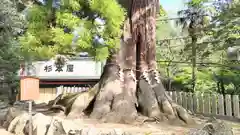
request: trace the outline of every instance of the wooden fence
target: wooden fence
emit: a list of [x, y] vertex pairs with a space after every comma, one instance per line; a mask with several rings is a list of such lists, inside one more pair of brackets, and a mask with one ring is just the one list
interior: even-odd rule
[[39, 99], [35, 100], [35, 102], [40, 103], [44, 102], [47, 103], [51, 100], [55, 99], [59, 94], [64, 93], [69, 93], [80, 92], [88, 90], [88, 87], [67, 87], [59, 86], [61, 87], [51, 88], [40, 88], [39, 92], [40, 96], [39, 94]]
[[[167, 93], [172, 99], [174, 101], [178, 104], [181, 105], [188, 110], [196, 114], [202, 114], [216, 116], [226, 116], [236, 118], [240, 118], [240, 114], [239, 97], [238, 95], [225, 95], [225, 98], [223, 95], [217, 94], [197, 93], [178, 92], [174, 91], [168, 91]], [[40, 96], [42, 94], [40, 97], [41, 101], [43, 98], [46, 103], [50, 100], [52, 100], [57, 96], [62, 93], [69, 93], [80, 92], [85, 91], [89, 89], [88, 87], [66, 87], [60, 86], [60, 87], [49, 89], [44, 89], [45, 92], [40, 92]], [[45, 94], [47, 93], [52, 93], [50, 94]]]
[[225, 95], [225, 98], [224, 96], [220, 94], [216, 94], [198, 93], [196, 93], [178, 92], [174, 91], [167, 91], [168, 94], [173, 100], [174, 101], [188, 110], [196, 114], [204, 114], [212, 116], [226, 116], [236, 118], [240, 118], [240, 114], [239, 109], [240, 108], [239, 103], [239, 96], [237, 95]]
[[56, 96], [58, 96], [60, 94], [65, 93], [69, 93], [82, 92], [86, 91], [90, 88], [88, 87], [67, 87], [59, 86], [61, 87], [57, 87], [56, 90]]

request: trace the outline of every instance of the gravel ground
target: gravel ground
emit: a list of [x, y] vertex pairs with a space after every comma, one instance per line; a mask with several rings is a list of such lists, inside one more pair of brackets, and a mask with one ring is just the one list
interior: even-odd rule
[[[152, 123], [147, 123], [141, 126], [136, 126], [120, 124], [106, 123], [101, 124], [93, 121], [91, 120], [83, 120], [85, 121], [78, 119], [80, 120], [75, 120], [70, 122], [72, 123], [67, 123], [66, 121], [66, 124], [72, 124], [77, 125], [81, 124], [81, 128], [97, 128], [97, 130], [106, 131], [114, 129], [112, 128], [127, 131], [134, 133], [138, 132], [139, 133], [150, 133], [151, 130], [151, 135], [186, 135], [187, 132], [191, 130], [191, 128], [186, 127], [174, 126], [168, 125], [164, 123], [160, 123], [156, 124]], [[237, 123], [227, 122], [232, 125], [233, 129], [234, 135], [240, 135], [240, 123]], [[0, 135], [14, 135], [8, 132], [4, 129], [0, 127]]]
[[[80, 120], [82, 119], [77, 119], [73, 121], [72, 121], [69, 123], [66, 124], [81, 125], [81, 128], [88, 128], [90, 127], [104, 130], [113, 129], [113, 128], [118, 129], [122, 129], [125, 131], [140, 132], [144, 133], [143, 132], [147, 133], [147, 132], [151, 131], [152, 134], [150, 135], [186, 135], [186, 133], [192, 128], [188, 127], [174, 126], [164, 123], [157, 123], [159, 124], [151, 123], [146, 123], [143, 125], [139, 126], [127, 125], [122, 124], [104, 123], [100, 123], [93, 120], [88, 119]], [[240, 123], [239, 123], [227, 121], [226, 122], [232, 125], [233, 129], [234, 135], [240, 135]], [[0, 101], [0, 117], [3, 117], [7, 109], [6, 107], [5, 109], [6, 104], [2, 104]], [[4, 129], [0, 127], [0, 135], [14, 135], [8, 132]], [[196, 118], [196, 120], [198, 123], [202, 123], [204, 121], [203, 118]]]

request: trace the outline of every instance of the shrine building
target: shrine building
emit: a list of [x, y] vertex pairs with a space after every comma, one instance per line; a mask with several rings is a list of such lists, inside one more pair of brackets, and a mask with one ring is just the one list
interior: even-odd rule
[[[53, 99], [58, 95], [64, 92], [76, 92], [83, 91], [90, 87], [94, 85], [98, 82], [102, 72], [104, 64], [104, 62], [97, 62], [92, 59], [93, 58], [85, 57], [78, 57], [67, 61], [67, 63], [62, 67], [56, 67], [54, 63], [54, 61], [41, 61], [33, 62], [31, 66], [25, 66], [27, 65], [21, 66], [20, 73], [19, 73], [22, 79], [21, 78], [22, 81], [24, 76], [28, 76], [34, 74], [34, 75], [39, 81], [39, 90], [38, 99], [35, 99], [35, 101], [44, 102], [48, 102], [48, 101]], [[23, 95], [23, 90], [19, 90], [21, 94], [21, 91]], [[30, 83], [26, 83], [25, 85], [30, 85]], [[30, 89], [32, 88], [27, 88]], [[22, 89], [22, 85], [21, 88]]]

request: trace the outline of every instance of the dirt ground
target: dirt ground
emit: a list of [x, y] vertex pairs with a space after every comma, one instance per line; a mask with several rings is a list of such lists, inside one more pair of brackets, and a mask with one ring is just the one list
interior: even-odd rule
[[[137, 125], [139, 126], [121, 124], [107, 123], [99, 123], [92, 120], [86, 119], [82, 120], [74, 120], [73, 122], [77, 124], [75, 125], [82, 125], [81, 127], [85, 128], [89, 128], [89, 127], [93, 128], [97, 128], [101, 130], [101, 129], [105, 131], [108, 130], [116, 129], [120, 130], [124, 129], [124, 131], [126, 131], [130, 133], [151, 133], [151, 135], [185, 135], [190, 129], [186, 127], [175, 126], [171, 126], [164, 123], [146, 123], [142, 125]], [[65, 124], [67, 124], [66, 122]]]
[[[127, 125], [123, 124], [104, 123], [100, 123], [94, 120], [86, 119], [78, 119], [74, 120], [63, 122], [69, 126], [70, 124], [71, 126], [69, 127], [73, 127], [76, 125], [82, 125], [77, 127], [86, 128], [95, 128], [99, 131], [100, 130], [109, 131], [113, 129], [117, 130], [121, 130], [124, 129], [124, 131], [128, 131], [132, 133], [149, 133], [152, 135], [185, 135], [192, 129], [191, 127], [187, 127], [175, 126], [169, 125], [165, 123], [146, 123], [140, 126]], [[234, 130], [234, 135], [240, 135], [240, 123], [236, 123], [228, 121], [225, 121], [230, 124], [231, 124]], [[0, 128], [0, 135], [14, 135], [1, 128]], [[200, 118], [197, 122], [201, 122]]]
[[[127, 125], [117, 124], [111, 124], [105, 123], [107, 124], [94, 124], [90, 125], [86, 124], [85, 127], [88, 128], [97, 128], [99, 130], [104, 130], [106, 133], [108, 129], [110, 132], [113, 129], [117, 130], [121, 130], [124, 129], [124, 131], [132, 132], [145, 133], [151, 133], [151, 135], [185, 135], [189, 129], [181, 127], [174, 127], [167, 125], [156, 125], [154, 124], [144, 125], [144, 127], [139, 127]], [[14, 135], [4, 130], [6, 129], [0, 128], [0, 135]]]
[[[141, 125], [134, 126], [134, 125], [119, 124], [107, 123], [101, 123], [95, 120], [89, 119], [77, 119], [73, 120], [68, 120], [64, 121], [64, 124], [68, 125], [68, 127], [72, 127], [77, 126], [77, 129], [88, 128], [86, 129], [92, 128], [100, 130], [105, 130], [103, 131], [115, 129], [117, 130], [128, 131], [132, 133], [149, 133], [152, 135], [186, 135], [190, 130], [194, 130], [192, 129], [197, 127], [194, 126], [190, 127], [191, 126], [186, 127], [180, 126], [175, 126], [164, 123], [145, 123]], [[234, 135], [240, 135], [240, 122], [236, 123], [238, 122], [224, 121], [226, 122], [232, 126], [233, 128]], [[209, 118], [203, 117], [196, 117], [195, 120], [198, 123], [202, 123], [208, 119]], [[0, 135], [14, 135], [8, 132], [4, 129], [0, 127]], [[4, 113], [3, 112], [3, 109], [0, 109], [0, 114]], [[41, 107], [39, 108], [42, 108], [36, 112], [42, 112], [40, 111], [41, 109], [45, 110]]]

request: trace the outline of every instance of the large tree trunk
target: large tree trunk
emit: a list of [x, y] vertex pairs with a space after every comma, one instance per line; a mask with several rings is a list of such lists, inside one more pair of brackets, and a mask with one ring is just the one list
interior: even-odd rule
[[[171, 121], [177, 121], [185, 123], [189, 123], [193, 122], [191, 117], [184, 108], [175, 104], [165, 92], [165, 89], [160, 79], [160, 76], [157, 70], [156, 55], [156, 34], [156, 11], [157, 9], [155, 5], [158, 3], [158, 0], [133, 0], [132, 9], [132, 14], [131, 18], [132, 18], [133, 33], [132, 33], [134, 40], [132, 41], [136, 41], [138, 50], [140, 55], [139, 58], [140, 62], [139, 64], [141, 76], [139, 78], [139, 88], [138, 93], [139, 105], [144, 114], [150, 117], [161, 121], [166, 119]], [[147, 62], [147, 67], [146, 65]]]
[[[128, 16], [124, 24], [124, 32], [120, 49], [110, 50], [110, 55], [104, 68], [104, 71], [99, 81], [97, 90], [89, 92], [93, 94], [86, 94], [87, 100], [86, 104], [80, 104], [82, 98], [76, 96], [77, 98], [66, 114], [74, 116], [78, 113], [87, 112], [83, 110], [90, 110], [90, 118], [100, 119], [105, 122], [110, 122], [133, 123], [138, 117], [137, 109], [144, 115], [150, 118], [146, 120], [168, 120], [173, 121], [178, 120], [184, 123], [189, 123], [193, 121], [185, 109], [179, 106], [172, 101], [165, 92], [165, 88], [164, 88], [157, 70], [155, 38], [155, 27], [156, 5], [159, 0], [131, 0], [132, 3], [126, 4], [124, 0], [125, 5], [129, 5]], [[91, 107], [87, 108], [88, 103]], [[82, 109], [75, 109], [80, 108]]]
[[[121, 59], [120, 57], [122, 53], [122, 51], [114, 51], [108, 59], [108, 60], [105, 66], [103, 74], [99, 83], [100, 85], [99, 89], [99, 93], [97, 94], [96, 99], [94, 103], [93, 110], [90, 116], [91, 118], [102, 119], [103, 121], [114, 122], [128, 123], [132, 121], [137, 116], [137, 112], [135, 108], [135, 104], [132, 100], [132, 98], [133, 100], [135, 95], [133, 94], [135, 89], [134, 90], [135, 84], [134, 85], [132, 81], [125, 82], [126, 80], [130, 80], [127, 74], [126, 75], [123, 73], [122, 66], [120, 61]], [[125, 73], [129, 73], [128, 70], [127, 69]]]
[[[137, 117], [137, 112], [135, 104], [137, 104], [136, 91], [136, 82], [135, 73], [134, 73], [136, 65], [135, 66], [136, 60], [135, 56], [136, 50], [135, 44], [132, 44], [132, 40], [129, 37], [129, 22], [130, 21], [126, 20], [124, 26], [124, 33], [121, 44], [120, 48], [115, 52], [111, 54], [112, 56], [108, 58], [107, 64], [105, 66], [105, 70], [102, 77], [100, 81], [100, 90], [97, 96], [94, 104], [92, 113], [91, 113], [90, 117], [94, 118], [101, 119], [108, 122], [113, 122], [130, 123], [134, 122]], [[115, 69], [110, 71], [110, 68]]]

